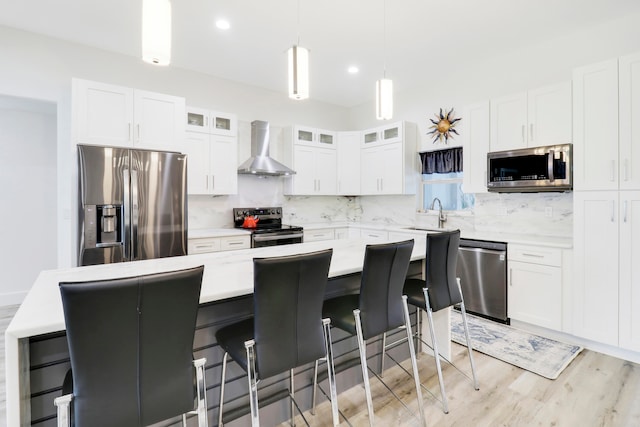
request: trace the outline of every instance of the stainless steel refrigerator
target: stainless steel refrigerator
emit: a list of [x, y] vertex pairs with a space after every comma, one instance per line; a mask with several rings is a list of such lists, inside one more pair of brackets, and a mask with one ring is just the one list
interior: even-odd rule
[[186, 155], [180, 153], [142, 150], [113, 147], [78, 145], [79, 171], [79, 265], [93, 265], [183, 255], [187, 254], [187, 226]]

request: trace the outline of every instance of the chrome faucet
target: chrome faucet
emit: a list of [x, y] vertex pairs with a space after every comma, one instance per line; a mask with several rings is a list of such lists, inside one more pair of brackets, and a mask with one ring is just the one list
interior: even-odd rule
[[430, 210], [434, 210], [435, 202], [437, 201], [439, 206], [438, 227], [439, 228], [444, 228], [444, 223], [445, 223], [447, 219], [443, 212], [442, 208], [442, 204], [439, 198], [435, 197], [432, 202], [430, 209]]

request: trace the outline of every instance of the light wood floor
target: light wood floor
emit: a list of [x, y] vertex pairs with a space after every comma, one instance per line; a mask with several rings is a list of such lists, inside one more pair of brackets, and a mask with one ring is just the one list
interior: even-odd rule
[[[444, 414], [435, 398], [423, 391], [427, 424], [431, 427], [456, 426], [464, 427], [501, 426], [551, 426], [566, 427], [610, 426], [631, 427], [640, 426], [640, 365], [590, 351], [584, 350], [564, 371], [557, 380], [549, 380], [479, 353], [474, 354], [481, 390], [475, 391], [467, 378], [445, 363], [443, 369], [449, 400], [450, 414]], [[419, 421], [394, 399], [378, 381], [371, 377], [376, 426], [420, 426]], [[340, 410], [346, 414], [352, 426], [368, 426], [368, 420], [363, 387], [358, 386], [342, 392], [338, 397]], [[402, 370], [395, 366], [386, 370], [385, 380], [417, 415], [414, 383]], [[420, 376], [424, 384], [438, 396], [438, 384], [433, 358], [423, 354], [419, 359]], [[326, 402], [319, 405], [316, 415], [304, 414], [312, 426], [330, 426], [330, 407]], [[4, 424], [5, 417], [4, 350], [4, 338], [0, 344], [0, 425]], [[453, 360], [463, 371], [470, 372], [465, 348], [453, 343]], [[2, 336], [17, 307], [0, 307], [0, 329]], [[305, 425], [300, 418], [297, 425]], [[348, 425], [343, 419], [342, 426]]]
[[[443, 370], [449, 401], [450, 414], [444, 414], [438, 401], [423, 391], [427, 423], [429, 427], [456, 426], [464, 427], [499, 426], [556, 426], [560, 427], [611, 426], [629, 427], [640, 426], [640, 365], [618, 359], [585, 349], [563, 372], [557, 380], [550, 380], [479, 353], [473, 352], [480, 384], [480, 391], [474, 391], [470, 381], [452, 367], [445, 364]], [[420, 426], [420, 422], [398, 403], [376, 378], [371, 379], [376, 426]], [[357, 386], [338, 395], [339, 409], [344, 412], [353, 426], [369, 426], [363, 387]], [[385, 372], [385, 380], [417, 414], [414, 382], [396, 366]], [[419, 359], [420, 376], [424, 384], [438, 396], [439, 387], [433, 357], [423, 354]], [[304, 414], [312, 426], [331, 426], [330, 405], [325, 401], [318, 409], [316, 416]], [[454, 362], [465, 372], [470, 372], [466, 349], [453, 343]], [[297, 425], [304, 425], [299, 416]], [[349, 425], [341, 418], [342, 426]]]

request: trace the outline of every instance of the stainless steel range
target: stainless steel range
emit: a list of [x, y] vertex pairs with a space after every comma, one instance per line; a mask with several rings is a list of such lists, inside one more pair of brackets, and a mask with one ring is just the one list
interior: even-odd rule
[[234, 227], [239, 228], [243, 228], [252, 232], [251, 239], [251, 247], [254, 248], [299, 243], [303, 243], [303, 228], [298, 226], [282, 225], [282, 207], [268, 207], [266, 208], [233, 208]]

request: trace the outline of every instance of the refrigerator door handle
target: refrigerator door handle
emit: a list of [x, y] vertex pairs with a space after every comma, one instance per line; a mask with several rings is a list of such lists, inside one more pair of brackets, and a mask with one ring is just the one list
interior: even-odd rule
[[123, 215], [124, 225], [123, 229], [124, 237], [123, 241], [124, 245], [124, 254], [123, 261], [127, 261], [131, 260], [131, 229], [130, 225], [131, 211], [130, 184], [130, 171], [126, 167], [123, 171], [123, 200], [124, 210]]
[[131, 260], [136, 260], [138, 256], [137, 252], [138, 236], [138, 228], [139, 206], [138, 177], [138, 173], [136, 170], [132, 170], [131, 173], [131, 220]]

